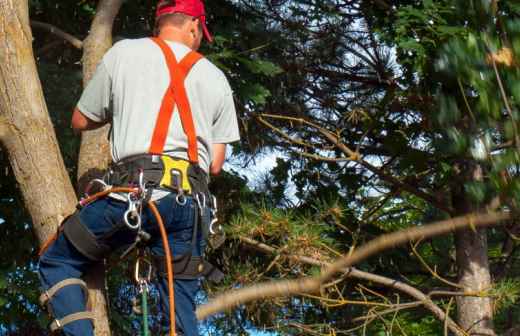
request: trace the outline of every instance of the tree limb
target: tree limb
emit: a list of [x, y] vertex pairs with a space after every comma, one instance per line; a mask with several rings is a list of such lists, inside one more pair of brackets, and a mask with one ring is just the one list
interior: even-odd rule
[[334, 275], [355, 264], [369, 257], [388, 249], [392, 248], [410, 241], [437, 236], [461, 229], [469, 226], [473, 228], [489, 226], [501, 221], [511, 218], [511, 214], [506, 212], [494, 212], [486, 214], [478, 214], [474, 213], [467, 215], [437, 222], [427, 225], [415, 227], [381, 236], [371, 241], [352, 253], [341, 258], [323, 270], [320, 275], [312, 277], [305, 277], [292, 280], [285, 280], [262, 283], [248, 287], [228, 291], [218, 296], [197, 310], [197, 319], [203, 319], [218, 312], [235, 307], [242, 304], [256, 300], [307, 293], [317, 292], [322, 284], [328, 282]]
[[453, 214], [453, 209], [447, 205], [440, 202], [433, 196], [421, 190], [390, 175], [384, 171], [374, 166], [362, 159], [360, 153], [354, 151], [339, 140], [338, 136], [337, 136], [328, 130], [316, 124], [302, 118], [298, 118], [278, 115], [263, 114], [258, 118], [265, 117], [275, 119], [279, 119], [301, 123], [314, 128], [324, 137], [333, 144], [346, 155], [348, 159], [356, 162], [378, 176], [385, 181], [399, 187], [403, 190], [407, 191], [421, 198], [436, 207], [450, 214]]
[[82, 49], [83, 47], [83, 43], [81, 40], [70, 34], [65, 32], [58, 28], [50, 24], [38, 21], [32, 20], [31, 19], [30, 23], [33, 28], [37, 28], [40, 29], [45, 30], [63, 39], [68, 42], [73, 46], [78, 49]]
[[[342, 270], [342, 272], [347, 273], [347, 277], [355, 278], [372, 282], [401, 291], [418, 300], [418, 302], [413, 303], [413, 307], [420, 305], [422, 305], [441, 321], [447, 321], [448, 326], [455, 335], [463, 335], [458, 326], [451, 318], [446, 319], [444, 311], [440, 308], [430, 299], [429, 295], [424, 294], [418, 289], [400, 281], [375, 274], [359, 270], [353, 267], [348, 267]], [[238, 240], [264, 253], [275, 254], [279, 253], [279, 250], [248, 237], [240, 236]], [[291, 260], [314, 266], [327, 267], [332, 264], [325, 262], [305, 256], [298, 255], [286, 254], [285, 256]]]

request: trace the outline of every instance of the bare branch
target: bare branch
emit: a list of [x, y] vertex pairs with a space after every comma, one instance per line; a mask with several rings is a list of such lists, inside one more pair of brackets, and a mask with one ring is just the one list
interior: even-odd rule
[[[380, 284], [384, 286], [398, 290], [418, 300], [417, 302], [400, 305], [398, 309], [394, 305], [389, 312], [399, 311], [398, 310], [405, 309], [404, 305], [412, 305], [409, 308], [422, 305], [441, 321], [446, 321], [446, 316], [444, 311], [435, 304], [430, 298], [431, 294], [427, 295], [416, 288], [400, 281], [375, 274], [359, 270], [353, 267], [346, 267], [343, 271], [348, 277], [355, 278]], [[264, 253], [275, 254], [279, 254], [279, 250], [260, 242], [240, 235], [239, 240], [244, 243]], [[325, 262], [305, 256], [290, 254], [285, 254], [286, 257], [294, 261], [310, 265], [324, 267], [330, 266], [330, 263]], [[453, 320], [448, 317], [446, 322], [451, 331], [457, 335], [462, 335], [458, 326]]]
[[[338, 273], [343, 272], [346, 268], [383, 251], [403, 244], [407, 242], [436, 236], [459, 230], [469, 226], [473, 228], [489, 226], [510, 218], [512, 214], [504, 212], [494, 212], [486, 214], [480, 214], [474, 213], [454, 218], [383, 235], [371, 241], [352, 253], [343, 257], [324, 269], [319, 276], [269, 282], [262, 283], [248, 287], [233, 290], [223, 293], [198, 309], [197, 314], [198, 319], [203, 319], [218, 312], [255, 300], [317, 292], [322, 284], [328, 282]], [[460, 332], [456, 335], [465, 335]]]
[[63, 39], [68, 42], [76, 48], [78, 49], [82, 49], [83, 47], [83, 43], [81, 40], [70, 34], [65, 32], [58, 28], [50, 24], [38, 21], [33, 20], [32, 19], [30, 23], [32, 27], [40, 29], [45, 30]]
[[423, 191], [388, 174], [381, 169], [377, 168], [361, 158], [360, 153], [354, 151], [339, 140], [339, 137], [328, 130], [316, 124], [302, 118], [298, 118], [278, 115], [262, 114], [263, 117], [278, 119], [300, 123], [314, 128], [323, 136], [345, 154], [347, 158], [358, 163], [365, 168], [379, 176], [383, 180], [401, 188], [401, 189], [409, 192], [423, 199], [439, 209], [453, 215], [453, 209], [447, 205], [440, 202], [433, 196]]

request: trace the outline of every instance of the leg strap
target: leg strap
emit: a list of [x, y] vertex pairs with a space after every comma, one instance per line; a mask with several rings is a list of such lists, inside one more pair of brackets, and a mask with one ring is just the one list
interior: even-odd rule
[[61, 329], [66, 325], [72, 322], [79, 321], [77, 320], [89, 319], [93, 321], [95, 319], [94, 314], [95, 313], [89, 312], [77, 312], [79, 313], [74, 313], [66, 316], [63, 318], [59, 320], [57, 319], [52, 322], [50, 326], [50, 330], [53, 332], [57, 330]]
[[53, 286], [47, 290], [39, 297], [39, 301], [42, 306], [46, 305], [48, 302], [58, 291], [67, 286], [73, 285], [77, 285], [81, 287], [85, 294], [88, 300], [88, 289], [85, 282], [78, 278], [70, 278], [61, 281], [57, 283]]
[[110, 246], [107, 245], [98, 240], [92, 232], [81, 222], [79, 212], [77, 212], [70, 216], [69, 216], [63, 224], [63, 231], [66, 237], [78, 251], [86, 257], [93, 261], [98, 261], [103, 259], [106, 254], [110, 251]]
[[[174, 266], [174, 278], [182, 280], [191, 280], [203, 277], [213, 282], [218, 283], [224, 278], [224, 274], [216, 267], [201, 257], [191, 255], [187, 254], [177, 258], [174, 258], [173, 262]], [[165, 257], [153, 256], [154, 263], [158, 273], [161, 277], [166, 275], [165, 264]]]
[[[52, 297], [59, 291], [65, 287], [73, 285], [77, 285], [81, 287], [87, 300], [86, 307], [90, 310], [90, 303], [88, 293], [88, 289], [84, 281], [80, 279], [76, 278], [70, 278], [61, 281], [57, 283], [53, 286], [44, 292], [39, 298], [40, 303], [42, 306], [47, 305]], [[55, 319], [50, 325], [50, 330], [53, 332], [60, 329], [64, 326], [72, 322], [80, 320], [87, 319], [94, 320], [95, 318], [93, 312], [87, 311], [89, 312], [79, 312], [71, 314], [66, 316], [61, 319]]]

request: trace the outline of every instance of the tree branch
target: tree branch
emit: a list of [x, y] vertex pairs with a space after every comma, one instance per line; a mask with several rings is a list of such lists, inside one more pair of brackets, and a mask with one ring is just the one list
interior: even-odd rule
[[401, 188], [402, 189], [421, 198], [436, 207], [450, 214], [453, 214], [453, 209], [447, 205], [440, 202], [433, 196], [407, 183], [403, 182], [380, 169], [374, 166], [362, 159], [360, 153], [352, 150], [339, 140], [338, 136], [320, 126], [302, 118], [298, 118], [278, 115], [262, 114], [260, 118], [265, 117], [275, 119], [279, 119], [301, 123], [314, 128], [323, 136], [345, 154], [347, 158], [358, 163], [359, 164], [377, 175], [383, 180]]
[[31, 19], [30, 23], [33, 28], [37, 28], [40, 29], [45, 30], [63, 39], [68, 42], [76, 48], [78, 49], [82, 49], [83, 47], [83, 43], [81, 40], [70, 34], [65, 32], [58, 28], [50, 24], [38, 21], [32, 20]]
[[367, 258], [383, 251], [403, 244], [410, 241], [432, 237], [455, 231], [469, 226], [472, 228], [489, 226], [501, 221], [511, 218], [511, 214], [504, 212], [495, 212], [486, 214], [478, 214], [474, 213], [422, 226], [415, 227], [381, 236], [371, 241], [352, 253], [341, 258], [323, 270], [320, 275], [312, 277], [305, 277], [292, 280], [285, 280], [262, 283], [248, 287], [233, 290], [223, 293], [198, 309], [197, 314], [198, 319], [203, 319], [218, 312], [255, 300], [317, 292], [322, 284], [332, 279], [336, 274], [357, 263]]
[[[341, 271], [347, 273], [347, 277], [355, 278], [380, 284], [384, 286], [398, 290], [418, 300], [418, 302], [413, 303], [413, 307], [420, 305], [422, 305], [441, 321], [446, 321], [446, 316], [443, 310], [436, 305], [430, 298], [430, 297], [414, 287], [400, 281], [375, 274], [359, 270], [353, 267], [347, 267]], [[267, 245], [247, 237], [240, 236], [238, 240], [264, 253], [274, 254], [278, 254], [279, 250]], [[328, 267], [332, 264], [305, 256], [298, 255], [286, 254], [285, 257], [297, 262], [320, 267]], [[456, 335], [463, 335], [458, 326], [452, 319], [448, 317], [447, 322], [449, 329]], [[394, 307], [390, 309], [396, 309]]]

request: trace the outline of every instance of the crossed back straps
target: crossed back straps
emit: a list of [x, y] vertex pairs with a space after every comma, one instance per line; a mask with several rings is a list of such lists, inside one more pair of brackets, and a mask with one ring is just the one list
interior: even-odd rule
[[163, 97], [162, 102], [155, 126], [149, 150], [150, 154], [162, 155], [175, 105], [177, 106], [179, 113], [183, 129], [188, 139], [188, 160], [193, 163], [198, 163], [198, 156], [197, 139], [190, 105], [185, 88], [184, 82], [193, 65], [204, 57], [195, 51], [190, 52], [178, 63], [175, 56], [169, 46], [161, 39], [155, 37], [151, 39], [162, 49], [169, 70], [170, 78], [170, 83]]

